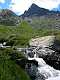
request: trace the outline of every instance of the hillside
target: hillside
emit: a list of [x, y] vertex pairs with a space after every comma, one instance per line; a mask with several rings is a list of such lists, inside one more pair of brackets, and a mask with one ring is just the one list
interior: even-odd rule
[[[17, 26], [13, 27], [0, 25], [0, 43], [2, 43], [6, 41], [8, 43], [5, 45], [10, 46], [26, 47], [28, 45], [28, 41], [32, 38], [34, 38], [38, 36], [44, 36], [51, 35], [55, 35], [59, 37], [60, 39], [59, 34], [60, 36], [60, 30], [59, 29], [51, 28], [53, 29], [45, 27], [43, 29], [42, 25], [40, 29], [40, 27], [38, 28], [38, 23], [37, 26], [37, 27], [35, 27], [36, 26], [36, 23], [35, 25], [34, 23], [35, 26], [33, 26], [32, 28], [31, 25], [31, 24], [25, 21], [23, 21]], [[43, 22], [46, 24], [47, 26], [47, 22]], [[43, 25], [45, 24], [40, 23]], [[50, 21], [49, 22], [50, 24]]]
[[20, 21], [20, 19], [15, 13], [10, 10], [6, 9], [1, 9], [0, 12], [0, 24], [8, 25], [9, 27], [9, 25], [12, 26], [18, 24]]
[[50, 30], [54, 29], [52, 30], [56, 29], [59, 30], [60, 28], [60, 17], [56, 16], [50, 16], [52, 17], [48, 16], [50, 17], [44, 16], [40, 16], [42, 17], [37, 17], [27, 18], [23, 19], [28, 22], [29, 22], [32, 27], [39, 29], [45, 28], [46, 29], [52, 29]]
[[58, 11], [53, 11], [55, 10], [50, 11], [47, 9], [42, 8], [36, 5], [37, 4], [32, 4], [30, 8], [26, 11], [25, 10], [24, 14], [21, 15], [20, 18], [28, 22], [33, 28], [42, 29], [42, 28], [49, 29], [55, 29], [59, 30], [60, 28], [60, 12]]
[[17, 26], [13, 27], [0, 25], [0, 42], [7, 41], [7, 44], [5, 45], [10, 45], [14, 46], [12, 45], [17, 46], [24, 46], [25, 45], [26, 46], [27, 45], [30, 38], [35, 35], [35, 30], [30, 26], [28, 22], [24, 21], [23, 21]]

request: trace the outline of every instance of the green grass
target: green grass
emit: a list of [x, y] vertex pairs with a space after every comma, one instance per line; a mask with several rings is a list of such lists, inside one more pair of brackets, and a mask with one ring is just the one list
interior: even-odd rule
[[[30, 80], [29, 76], [27, 75], [26, 71], [16, 64], [14, 60], [11, 60], [11, 56], [8, 54], [16, 54], [17, 53], [18, 54], [15, 50], [14, 52], [13, 49], [0, 49], [0, 80]], [[23, 57], [23, 56], [19, 54], [20, 55], [16, 56], [15, 58], [16, 60], [16, 57], [18, 58], [19, 56], [20, 59], [25, 57]]]
[[3, 61], [0, 57], [0, 80], [30, 80], [26, 72], [20, 67], [15, 63], [13, 61], [9, 60], [7, 60], [3, 59]]
[[[30, 38], [31, 39], [35, 34], [34, 35], [35, 30], [26, 22], [25, 21], [21, 22], [18, 26], [13, 27], [7, 26], [0, 26], [0, 43], [2, 40], [6, 40], [7, 41], [7, 45], [9, 45], [13, 46], [13, 45], [16, 46], [20, 46], [18, 47], [22, 46], [22, 47], [27, 45]], [[12, 44], [12, 45], [11, 45], [11, 44]]]
[[[60, 35], [60, 30], [58, 29], [59, 30], [55, 29], [50, 29], [52, 28], [49, 29], [45, 27], [46, 28], [38, 28], [40, 29], [36, 28], [32, 28], [30, 24], [28, 22], [24, 21], [22, 21], [19, 25], [14, 27], [12, 26], [2, 26], [1, 24], [0, 29], [0, 42], [7, 41], [7, 45], [21, 47], [26, 47], [27, 46], [29, 41], [31, 38], [35, 38], [36, 36], [40, 36], [53, 35]], [[48, 22], [47, 22], [44, 20], [42, 20], [41, 25], [42, 23], [43, 26], [44, 24], [43, 25], [42, 22], [44, 22], [46, 24], [50, 21], [48, 20], [47, 19]]]

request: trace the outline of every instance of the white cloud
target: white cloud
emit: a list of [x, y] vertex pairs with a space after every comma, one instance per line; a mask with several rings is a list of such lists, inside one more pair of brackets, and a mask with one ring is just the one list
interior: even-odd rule
[[0, 3], [5, 3], [5, 0], [0, 0]]
[[32, 5], [30, 4], [34, 3], [40, 6], [41, 7], [48, 9], [50, 9], [50, 10], [57, 7], [60, 3], [60, 0], [12, 0], [10, 7], [10, 9], [17, 13], [22, 14], [25, 10], [29, 10], [27, 9]]
[[34, 4], [35, 3], [41, 7], [45, 8], [50, 10], [56, 7], [57, 7], [60, 2], [59, 0], [34, 0]]
[[10, 5], [10, 9], [13, 10], [13, 11], [18, 13], [21, 14], [26, 10], [28, 10], [28, 9], [31, 5], [32, 4], [32, 0], [12, 0], [12, 4]]

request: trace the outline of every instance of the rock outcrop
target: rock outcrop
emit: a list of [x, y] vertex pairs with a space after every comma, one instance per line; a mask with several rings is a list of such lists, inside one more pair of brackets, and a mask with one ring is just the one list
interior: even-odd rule
[[29, 42], [29, 44], [31, 47], [35, 47], [32, 52], [33, 53], [35, 54], [36, 52], [36, 56], [39, 57], [40, 57], [53, 54], [55, 51], [52, 49], [51, 48], [53, 44], [54, 46], [55, 36], [46, 36], [44, 37], [40, 37], [33, 39], [32, 38]]
[[29, 42], [29, 45], [32, 46], [39, 46], [44, 47], [48, 47], [52, 45], [53, 45], [55, 38], [55, 36], [47, 36], [43, 37], [39, 37], [34, 39], [33, 37]]

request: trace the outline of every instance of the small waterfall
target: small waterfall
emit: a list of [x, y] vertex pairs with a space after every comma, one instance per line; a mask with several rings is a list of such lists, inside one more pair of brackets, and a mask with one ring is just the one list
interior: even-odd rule
[[[45, 80], [57, 80], [57, 79], [60, 80], [60, 72], [59, 70], [56, 70], [52, 67], [46, 64], [46, 62], [41, 58], [36, 57], [36, 55], [35, 53], [33, 58], [28, 57], [29, 60], [36, 60], [38, 63], [38, 76], [40, 74], [44, 76], [45, 78]], [[42, 79], [35, 79], [38, 80], [44, 80]], [[58, 78], [59, 78], [59, 79], [58, 79]]]

